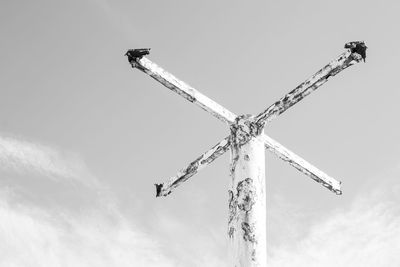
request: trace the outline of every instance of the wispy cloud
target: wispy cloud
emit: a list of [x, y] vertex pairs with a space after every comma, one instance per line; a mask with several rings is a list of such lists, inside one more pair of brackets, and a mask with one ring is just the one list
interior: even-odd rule
[[29, 173], [36, 173], [54, 180], [59, 180], [66, 179], [79, 182], [88, 185], [93, 185], [97, 183], [96, 179], [90, 174], [81, 158], [76, 154], [68, 152], [61, 152], [51, 147], [18, 139], [9, 137], [0, 136], [0, 169], [4, 171], [10, 171], [22, 174]]
[[175, 266], [162, 253], [156, 241], [133, 226], [116, 211], [92, 210], [79, 215], [59, 214], [53, 213], [28, 204], [12, 204], [12, 194], [3, 191], [0, 195], [0, 266], [18, 267], [33, 266], [43, 267], [72, 266], [76, 267], [103, 266], [111, 266], [164, 267]]
[[[197, 222], [193, 221], [189, 223], [184, 223], [178, 219], [164, 212], [158, 212], [157, 215], [155, 225], [157, 229], [157, 234], [161, 239], [170, 241], [168, 247], [164, 248], [164, 249], [172, 258], [177, 259], [178, 265], [184, 267], [188, 266], [193, 267], [200, 267], [204, 266], [211, 267], [223, 267], [227, 266], [227, 244], [226, 225], [224, 224], [211, 229], [209, 225], [203, 225], [201, 221]], [[191, 240], [187, 242], [181, 242], [184, 240]]]
[[277, 267], [295, 266], [300, 267], [340, 266], [347, 267], [373, 267], [397, 266], [400, 262], [400, 196], [400, 187], [386, 182], [386, 185], [380, 186], [370, 193], [364, 193], [356, 199], [348, 210], [339, 210], [327, 217], [312, 225], [306, 236], [299, 241], [273, 248], [269, 262], [270, 266]]
[[[47, 184], [50, 180], [61, 181], [74, 181], [86, 185], [85, 191], [74, 190], [73, 200], [79, 194], [84, 194], [86, 198], [90, 198], [89, 205], [79, 205], [74, 209], [63, 208], [69, 205], [68, 200], [58, 201], [55, 208], [33, 202], [13, 186], [5, 185], [0, 191], [0, 266], [15, 267], [35, 266], [42, 267], [72, 266], [76, 267], [103, 266], [111, 266], [164, 267], [175, 266], [162, 253], [159, 243], [132, 223], [119, 211], [116, 199], [105, 184], [101, 184], [86, 166], [84, 162], [76, 153], [66, 153], [51, 147], [14, 138], [0, 136], [0, 169], [4, 172], [15, 172], [29, 178], [33, 173], [40, 178], [37, 182], [43, 185]], [[45, 191], [40, 193], [38, 197], [48, 199]], [[24, 188], [26, 192], [32, 188]], [[52, 186], [60, 187], [57, 183]], [[65, 189], [65, 185], [60, 186]]]
[[[78, 210], [64, 209], [49, 209], [33, 203], [16, 194], [11, 187], [8, 191], [0, 188], [0, 266], [20, 267], [31, 266], [83, 266], [119, 266], [149, 266], [226, 266], [224, 253], [222, 249], [226, 240], [219, 233], [225, 233], [225, 224], [213, 232], [200, 224], [187, 225], [163, 213], [158, 213], [156, 222], [151, 223], [157, 229], [150, 234], [144, 232], [120, 212], [114, 197], [104, 184], [96, 187], [88, 186], [101, 194], [89, 194], [92, 204]], [[342, 209], [309, 224], [293, 224], [292, 233], [281, 242], [269, 245], [269, 266], [274, 267], [296, 266], [319, 267], [340, 266], [344, 267], [395, 266], [400, 260], [400, 186], [396, 186], [400, 170], [389, 173], [379, 180], [379, 186], [372, 184], [365, 185], [365, 189], [347, 209]], [[42, 182], [66, 180], [71, 180], [88, 185], [87, 177], [99, 184], [79, 156], [73, 153], [65, 153], [51, 147], [12, 138], [0, 136], [0, 169], [25, 174], [36, 173], [46, 178]], [[290, 210], [290, 215], [284, 212], [268, 214], [281, 217], [274, 221], [287, 221], [288, 217], [305, 220], [305, 216], [297, 213], [297, 208], [292, 208], [288, 203], [284, 210]], [[189, 234], [194, 244], [173, 243], [175, 239], [185, 240]], [[172, 242], [167, 248], [160, 242]]]

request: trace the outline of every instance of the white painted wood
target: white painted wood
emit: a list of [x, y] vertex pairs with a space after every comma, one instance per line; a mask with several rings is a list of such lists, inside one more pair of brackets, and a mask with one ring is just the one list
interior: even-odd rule
[[258, 124], [263, 125], [267, 122], [269, 122], [281, 114], [292, 106], [317, 89], [326, 82], [327, 82], [328, 78], [332, 77], [348, 67], [362, 60], [362, 57], [358, 54], [353, 52], [352, 49], [348, 49], [321, 69], [308, 79], [299, 85], [279, 100], [270, 106], [265, 110], [256, 116]]
[[170, 194], [174, 189], [186, 181], [200, 170], [212, 162], [217, 158], [226, 152], [230, 147], [230, 137], [226, 137], [220, 142], [195, 160], [190, 163], [186, 168], [179, 171], [177, 175], [171, 178], [166, 182], [160, 184], [156, 184], [156, 197], [162, 196], [166, 196]]
[[149, 75], [156, 80], [171, 90], [180, 95], [189, 101], [197, 105], [217, 118], [222, 121], [226, 123], [231, 123], [235, 120], [236, 116], [231, 112], [225, 108], [209, 98], [202, 94], [192, 87], [184, 82], [180, 80], [173, 75], [169, 73], [145, 57], [136, 59], [135, 66], [134, 66]]
[[333, 192], [339, 195], [343, 194], [342, 193], [341, 188], [341, 182], [331, 177], [308, 162], [283, 146], [276, 141], [265, 135], [260, 136], [260, 138], [265, 144], [265, 148], [284, 161], [288, 163], [295, 168], [307, 176], [321, 184], [328, 189]]
[[228, 193], [229, 197], [229, 209], [228, 230], [230, 262], [228, 266], [243, 267], [262, 267], [266, 266], [267, 251], [266, 242], [266, 205], [265, 170], [265, 152], [262, 141], [256, 137], [247, 135], [248, 132], [243, 132], [250, 140], [244, 143], [239, 135], [244, 134], [233, 130], [231, 136], [231, 176]]

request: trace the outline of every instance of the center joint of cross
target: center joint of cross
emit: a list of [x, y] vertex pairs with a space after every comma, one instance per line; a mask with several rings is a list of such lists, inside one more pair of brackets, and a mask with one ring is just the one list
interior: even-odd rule
[[259, 125], [256, 120], [255, 116], [248, 114], [244, 114], [246, 115], [241, 115], [236, 117], [235, 121], [230, 125], [231, 136], [231, 140], [232, 144], [241, 145], [245, 144], [251, 139], [260, 135], [263, 131], [263, 126]]

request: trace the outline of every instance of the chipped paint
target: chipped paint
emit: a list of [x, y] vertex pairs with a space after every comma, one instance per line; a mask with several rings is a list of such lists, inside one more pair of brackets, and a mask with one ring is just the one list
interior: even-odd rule
[[341, 186], [341, 182], [331, 177], [308, 162], [293, 152], [284, 147], [276, 141], [269, 137], [265, 135], [259, 137], [263, 140], [266, 149], [284, 161], [288, 163], [299, 171], [322, 185], [331, 191], [338, 195], [342, 194]]
[[236, 117], [234, 114], [214, 101], [202, 94], [192, 87], [184, 82], [180, 80], [173, 75], [169, 73], [162, 68], [145, 57], [141, 57], [131, 62], [132, 67], [134, 67], [142, 71], [150, 76], [174, 92], [186, 99], [190, 102], [195, 104], [199, 106], [199, 107], [213, 115], [213, 116], [226, 123], [232, 123]]
[[190, 163], [186, 168], [181, 170], [177, 175], [171, 178], [167, 182], [160, 184], [156, 184], [156, 197], [162, 196], [166, 196], [170, 194], [173, 190], [181, 184], [186, 181], [200, 170], [204, 168], [204, 167], [208, 165], [221, 155], [225, 153], [230, 147], [230, 140], [228, 136], [219, 143], [203, 154], [195, 160]]
[[312, 76], [308, 79], [299, 85], [279, 100], [270, 106], [265, 110], [256, 116], [257, 123], [262, 126], [267, 122], [271, 121], [292, 106], [317, 89], [326, 82], [329, 78], [334, 76], [343, 70], [356, 63], [360, 62], [364, 57], [356, 52], [355, 48], [349, 48], [335, 59], [325, 66]]
[[228, 236], [229, 238], [233, 238], [235, 232], [235, 228], [234, 227], [230, 227], [228, 232]]
[[237, 200], [238, 204], [237, 205], [240, 210], [244, 212], [250, 212], [256, 200], [256, 189], [253, 184], [253, 179], [249, 178], [246, 178], [238, 183], [237, 188]]
[[229, 212], [228, 223], [230, 223], [236, 218], [237, 214], [237, 209], [238, 207], [237, 202], [237, 198], [236, 194], [232, 193], [234, 192], [230, 190], [228, 190], [229, 198]]
[[[248, 241], [252, 243], [258, 242], [257, 241], [255, 234], [254, 225], [250, 225], [250, 224], [246, 222], [242, 222], [241, 227], [243, 231], [243, 239], [246, 241]], [[254, 260], [253, 258], [256, 258], [253, 256], [255, 256], [253, 252], [252, 254], [252, 260]], [[255, 250], [251, 251], [254, 252], [253, 251], [255, 252]]]
[[229, 207], [228, 234], [230, 246], [231, 262], [230, 266], [266, 266], [266, 207], [265, 184], [265, 153], [262, 141], [258, 138], [263, 129], [258, 128], [254, 117], [250, 115], [243, 115], [237, 117], [234, 124], [231, 125], [231, 175], [230, 184], [228, 192], [229, 198]]

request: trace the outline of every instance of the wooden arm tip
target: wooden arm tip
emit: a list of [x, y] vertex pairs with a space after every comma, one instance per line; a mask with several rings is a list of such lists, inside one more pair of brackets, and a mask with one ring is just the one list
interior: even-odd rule
[[322, 183], [323, 186], [327, 188], [327, 189], [331, 191], [337, 195], [342, 195], [341, 184], [341, 182], [339, 182], [339, 185], [335, 187], [333, 185], [326, 183]]
[[162, 190], [163, 184], [154, 184], [156, 188], [156, 197], [160, 197], [161, 196], [161, 192]]
[[358, 62], [359, 61], [363, 60], [365, 63], [366, 55], [366, 51], [368, 47], [366, 45], [364, 41], [353, 41], [345, 44], [344, 48], [350, 49], [352, 54], [357, 54], [355, 58], [359, 58]]
[[163, 183], [159, 184], [154, 184], [156, 188], [156, 197], [166, 196], [170, 194], [172, 192], [169, 190], [165, 190], [164, 185]]
[[146, 55], [150, 54], [150, 52], [151, 48], [141, 48], [139, 49], [131, 49], [126, 52], [125, 55], [126, 56], [128, 57], [128, 61], [132, 64], [133, 67], [133, 63], [136, 63], [137, 59], [139, 59]]

